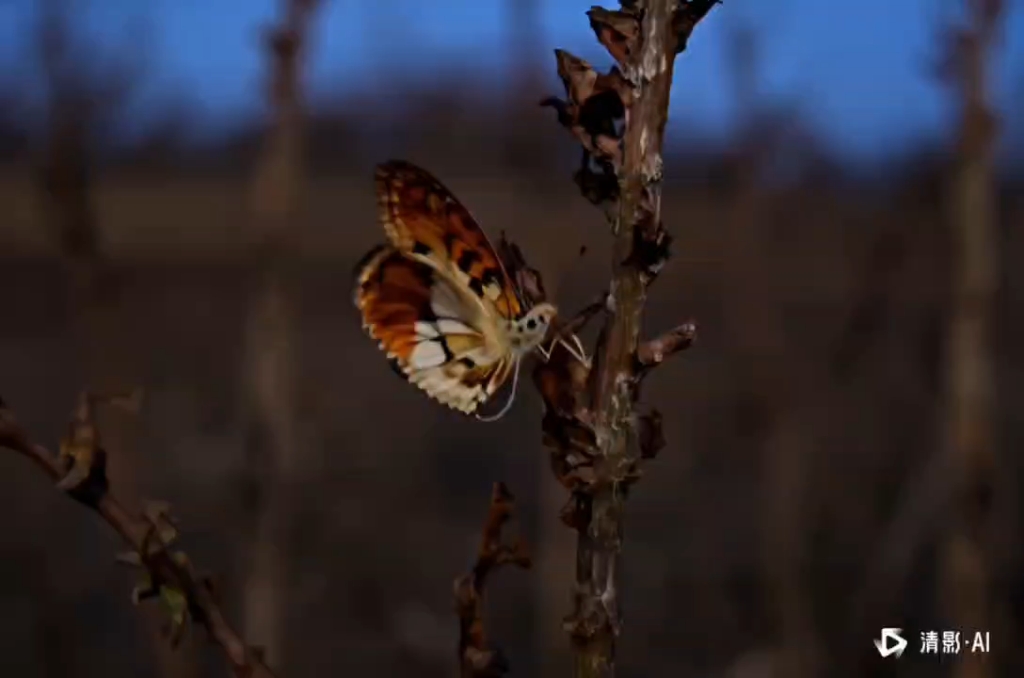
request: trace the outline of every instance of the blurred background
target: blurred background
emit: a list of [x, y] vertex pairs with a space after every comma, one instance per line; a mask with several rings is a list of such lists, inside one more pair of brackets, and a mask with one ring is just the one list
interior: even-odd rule
[[[450, 676], [456, 667], [451, 581], [472, 564], [492, 480], [505, 479], [519, 500], [521, 529], [537, 555], [533, 571], [501, 571], [488, 591], [491, 628], [520, 676], [566, 676], [569, 656], [559, 620], [568, 612], [575, 538], [556, 518], [564, 499], [540, 443], [540, 400], [529, 388], [506, 419], [487, 425], [451, 413], [394, 377], [361, 328], [350, 299], [352, 266], [383, 235], [375, 216], [372, 166], [390, 157], [406, 158], [435, 172], [494, 235], [504, 229], [521, 247], [563, 309], [579, 307], [604, 285], [611, 262], [607, 226], [571, 183], [579, 149], [538, 100], [562, 92], [551, 51], [559, 46], [607, 68], [584, 14], [590, 3], [561, 0], [322, 1], [298, 0], [0, 0], [0, 391], [41, 443], [55, 447], [79, 389], [145, 388], [142, 412], [100, 411], [115, 487], [134, 506], [149, 498], [171, 501], [193, 560], [216, 576], [230, 616], [285, 676]], [[643, 396], [665, 414], [668, 444], [629, 501], [620, 675], [743, 678], [954, 675], [969, 678], [1023, 675], [1024, 593], [1021, 505], [1024, 381], [1024, 232], [1024, 1], [928, 0], [778, 3], [731, 2], [712, 11], [677, 62], [666, 153], [665, 216], [676, 254], [650, 294], [647, 319], [651, 333], [696, 317], [700, 343], [656, 372]], [[120, 545], [107, 526], [55, 493], [23, 459], [0, 455], [0, 675], [16, 677], [155, 676], [177, 678], [225, 675], [221, 659], [197, 630], [173, 653], [160, 638], [161, 615], [131, 605], [132, 574], [112, 563]], [[919, 657], [920, 631], [991, 631], [991, 655]], [[904, 627], [911, 647], [901, 660], [880, 660], [871, 643], [883, 625]]]

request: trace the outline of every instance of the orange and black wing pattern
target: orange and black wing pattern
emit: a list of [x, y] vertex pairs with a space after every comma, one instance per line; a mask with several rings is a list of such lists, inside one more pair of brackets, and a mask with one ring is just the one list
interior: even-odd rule
[[375, 178], [379, 216], [388, 238], [395, 248], [446, 272], [455, 280], [465, 285], [479, 298], [490, 302], [501, 316], [510, 319], [521, 317], [524, 310], [513, 282], [506, 273], [496, 252], [484, 232], [470, 213], [439, 180], [425, 170], [406, 161], [392, 160], [377, 167]]
[[448, 406], [468, 414], [473, 412], [496, 391], [512, 372], [513, 364], [507, 351], [490, 329], [494, 325], [481, 315], [483, 307], [455, 282], [442, 275], [432, 266], [388, 245], [383, 245], [369, 252], [359, 266], [355, 302], [362, 315], [364, 329], [377, 341], [395, 370], [431, 397]]

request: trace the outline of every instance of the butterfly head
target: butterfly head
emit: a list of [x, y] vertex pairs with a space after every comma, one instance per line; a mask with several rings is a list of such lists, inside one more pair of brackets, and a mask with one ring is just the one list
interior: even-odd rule
[[549, 303], [542, 303], [533, 307], [522, 317], [512, 322], [510, 330], [510, 338], [514, 351], [519, 355], [525, 355], [541, 344], [545, 337], [557, 313], [556, 307]]

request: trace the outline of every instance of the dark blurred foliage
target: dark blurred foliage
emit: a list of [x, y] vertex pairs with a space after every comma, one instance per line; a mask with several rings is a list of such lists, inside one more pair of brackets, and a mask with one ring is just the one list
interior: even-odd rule
[[[945, 526], [935, 498], [946, 486], [934, 462], [950, 255], [945, 218], [949, 151], [940, 147], [914, 148], [865, 169], [835, 157], [786, 111], [761, 111], [734, 143], [711, 145], [683, 118], [669, 122], [677, 141], [667, 158], [665, 207], [676, 255], [653, 289], [647, 321], [654, 332], [692, 315], [700, 324], [699, 344], [651, 377], [645, 397], [665, 413], [668, 444], [637, 489], [628, 511], [622, 676], [782, 676], [770, 667], [783, 639], [773, 549], [796, 542], [803, 555], [794, 566], [809, 620], [806, 641], [821, 658], [820, 676], [935, 676], [950, 663], [913, 658], [881, 663], [870, 642], [881, 626], [943, 630], [932, 560]], [[538, 398], [526, 390], [509, 418], [489, 426], [447, 412], [395, 378], [361, 329], [350, 301], [351, 267], [383, 235], [375, 222], [372, 164], [396, 155], [429, 167], [458, 194], [493, 235], [504, 229], [544, 274], [549, 292], [565, 309], [581, 306], [601, 287], [608, 268], [609, 240], [602, 217], [574, 191], [574, 145], [535, 102], [546, 92], [492, 92], [453, 81], [394, 100], [368, 92], [313, 109], [307, 125], [309, 178], [304, 217], [291, 232], [286, 278], [295, 303], [301, 498], [290, 527], [286, 654], [282, 676], [452, 676], [457, 631], [450, 582], [471, 563], [492, 480], [504, 479], [517, 495], [526, 535], [542, 560], [571, 550], [570, 533], [556, 526], [558, 503], [540, 443]], [[117, 275], [119, 293], [103, 302], [111, 328], [98, 352], [117, 364], [117, 378], [145, 386], [148, 401], [140, 418], [107, 413], [101, 424], [121, 431], [110, 463], [138, 496], [169, 499], [181, 517], [191, 558], [219, 576], [231, 611], [246, 564], [239, 557], [249, 506], [239, 408], [243, 309], [248, 275], [245, 195], [262, 130], [257, 124], [202, 143], [193, 139], [187, 107], [170, 107], [148, 131], [123, 144], [110, 132], [87, 150], [99, 249]], [[117, 546], [105, 526], [55, 493], [19, 458], [1, 455], [0, 513], [8, 522], [0, 537], [0, 676], [156, 675], [158, 662], [144, 622], [156, 613], [131, 608], [129, 577], [112, 563]], [[0, 104], [0, 289], [4, 289], [0, 349], [1, 392], [43, 442], [53, 445], [85, 375], [72, 326], [77, 298], [39, 207], [39, 162], [47, 138], [11, 105]], [[1009, 160], [998, 181], [1002, 272], [998, 327], [1000, 484], [994, 511], [1002, 544], [991, 560], [1002, 615], [991, 628], [997, 676], [1021, 676], [1024, 609], [1019, 495], [1024, 395], [1024, 271], [1013, 264], [1024, 252], [1024, 162]], [[541, 637], [568, 608], [570, 571], [556, 582], [539, 579], [541, 570], [499, 573], [489, 589], [489, 616], [518, 676], [564, 675], [567, 655], [537, 650], [565, 644]], [[198, 636], [182, 650], [200, 657], [195, 675], [224, 675], [218, 658]], [[800, 526], [795, 537], [777, 541], [795, 514]], [[0, 91], [0, 102], [15, 102], [18, 92]], [[794, 514], [773, 506], [793, 498]]]

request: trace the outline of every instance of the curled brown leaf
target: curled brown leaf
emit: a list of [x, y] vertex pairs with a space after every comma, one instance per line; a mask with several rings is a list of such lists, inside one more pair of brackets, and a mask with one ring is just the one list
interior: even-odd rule
[[632, 12], [609, 10], [596, 6], [591, 8], [587, 13], [592, 28], [598, 40], [621, 66], [625, 66], [636, 48], [639, 34], [639, 20], [636, 14]]
[[654, 459], [660, 450], [667, 444], [663, 430], [663, 415], [656, 409], [652, 409], [649, 413], [639, 416], [638, 429], [639, 444], [642, 459]]
[[541, 104], [554, 107], [558, 113], [559, 122], [570, 130], [580, 142], [584, 149], [597, 159], [609, 162], [616, 168], [621, 162], [622, 155], [621, 140], [621, 125], [625, 118], [627, 107], [633, 102], [632, 86], [616, 67], [607, 74], [598, 74], [588, 62], [564, 50], [555, 50], [559, 73], [566, 91], [567, 100], [563, 101], [556, 98], [545, 99]]
[[532, 305], [536, 305], [547, 301], [547, 296], [542, 277], [539, 271], [529, 266], [519, 247], [507, 238], [503, 230], [499, 237], [497, 252], [505, 270], [526, 297], [525, 301]]

